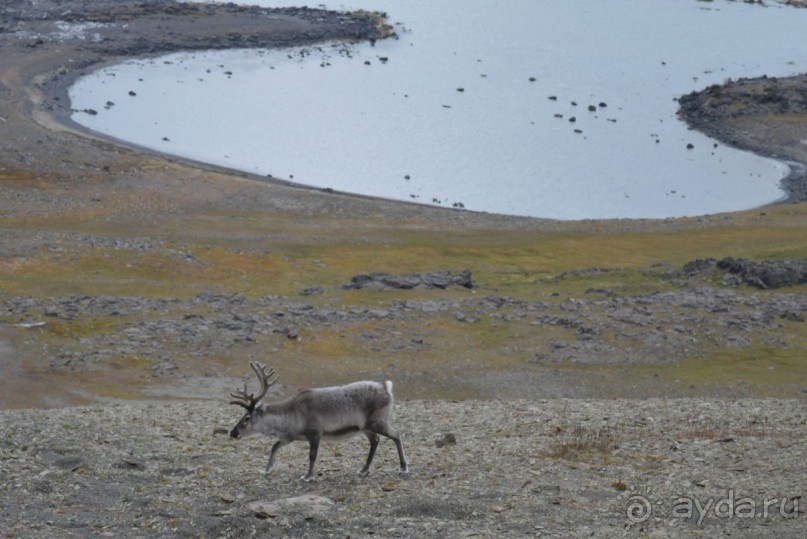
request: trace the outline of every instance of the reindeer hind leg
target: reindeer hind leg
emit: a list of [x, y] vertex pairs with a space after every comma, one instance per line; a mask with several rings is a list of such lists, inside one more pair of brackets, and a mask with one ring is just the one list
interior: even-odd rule
[[407, 462], [401, 438], [400, 433], [386, 421], [373, 421], [368, 427], [369, 430], [393, 440], [396, 446], [400, 463], [400, 475], [404, 477], [408, 476], [409, 472], [408, 462]]

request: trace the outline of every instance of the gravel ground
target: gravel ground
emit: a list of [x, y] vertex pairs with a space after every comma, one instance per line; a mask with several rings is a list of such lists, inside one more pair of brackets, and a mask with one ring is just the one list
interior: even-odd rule
[[282, 449], [272, 475], [261, 475], [270, 441], [256, 437], [234, 442], [225, 434], [241, 414], [222, 397], [217, 403], [111, 405], [50, 410], [3, 411], [0, 444], [0, 526], [6, 537], [383, 537], [699, 537], [795, 538], [807, 535], [803, 504], [803, 470], [807, 439], [807, 410], [802, 402], [787, 400], [709, 400], [705, 399], [470, 401], [404, 401], [396, 404], [395, 425], [402, 431], [412, 474], [406, 481], [397, 476], [397, 457], [392, 442], [383, 440], [370, 478], [356, 475], [368, 447], [363, 437], [321, 446], [317, 480], [309, 484], [298, 482], [307, 462], [307, 445], [298, 442]]

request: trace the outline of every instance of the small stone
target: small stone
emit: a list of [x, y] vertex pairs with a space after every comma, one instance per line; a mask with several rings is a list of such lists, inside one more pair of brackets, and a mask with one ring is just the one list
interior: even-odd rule
[[142, 471], [146, 468], [145, 464], [141, 461], [130, 457], [126, 457], [121, 460], [116, 467], [121, 469], [130, 470]]
[[391, 492], [399, 489], [401, 485], [400, 481], [389, 481], [391, 482], [384, 483], [381, 487], [383, 491], [387, 492]]
[[294, 340], [298, 339], [299, 335], [296, 329], [290, 328], [285, 328], [280, 332], [283, 334], [290, 340]]
[[305, 519], [323, 515], [327, 511], [334, 505], [334, 501], [325, 497], [316, 495], [306, 494], [300, 496], [281, 499], [273, 501], [258, 501], [248, 504], [247, 507], [257, 518], [274, 518], [292, 515], [299, 516]]
[[83, 458], [79, 456], [67, 456], [69, 457], [58, 458], [53, 464], [57, 467], [64, 470], [75, 472], [80, 468], [84, 466], [85, 462]]
[[456, 445], [457, 443], [456, 436], [452, 433], [447, 433], [437, 440], [435, 442], [436, 447], [441, 448], [447, 445]]

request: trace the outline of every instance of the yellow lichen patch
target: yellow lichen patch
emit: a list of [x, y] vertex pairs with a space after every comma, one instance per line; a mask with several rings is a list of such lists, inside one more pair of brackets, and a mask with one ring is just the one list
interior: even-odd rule
[[236, 251], [219, 247], [197, 250], [197, 257], [203, 266], [198, 270], [207, 282], [218, 285], [231, 291], [249, 295], [290, 294], [302, 289], [306, 285], [298, 280], [294, 261], [281, 253], [246, 251]]
[[768, 116], [767, 119], [774, 122], [784, 124], [803, 125], [807, 124], [807, 114], [801, 113], [787, 113], [789, 114], [774, 115]]
[[111, 363], [110, 365], [113, 369], [120, 370], [141, 370], [141, 371], [150, 369], [152, 363], [149, 359], [132, 355], [127, 355]]
[[95, 318], [81, 317], [74, 320], [66, 320], [55, 317], [49, 317], [44, 327], [45, 331], [52, 334], [57, 337], [63, 338], [76, 339], [111, 333], [126, 322], [116, 317]]
[[34, 178], [29, 174], [21, 172], [4, 172], [0, 171], [0, 182], [27, 182], [32, 180]]
[[389, 37], [395, 34], [393, 27], [387, 23], [387, 17], [386, 13], [376, 11], [360, 10], [356, 10], [351, 13], [352, 16], [359, 17], [364, 16], [369, 18], [376, 26], [383, 37]]

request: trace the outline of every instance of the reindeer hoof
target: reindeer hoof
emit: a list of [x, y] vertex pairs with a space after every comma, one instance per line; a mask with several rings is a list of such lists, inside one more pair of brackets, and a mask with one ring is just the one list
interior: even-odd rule
[[302, 476], [301, 478], [300, 476], [300, 481], [307, 483], [310, 483], [314, 481], [314, 477]]
[[399, 473], [400, 477], [405, 480], [410, 478], [410, 473], [408, 469], [405, 470], [401, 470]]
[[358, 473], [359, 476], [363, 477], [367, 477], [371, 474], [370, 473], [368, 469], [361, 469]]

